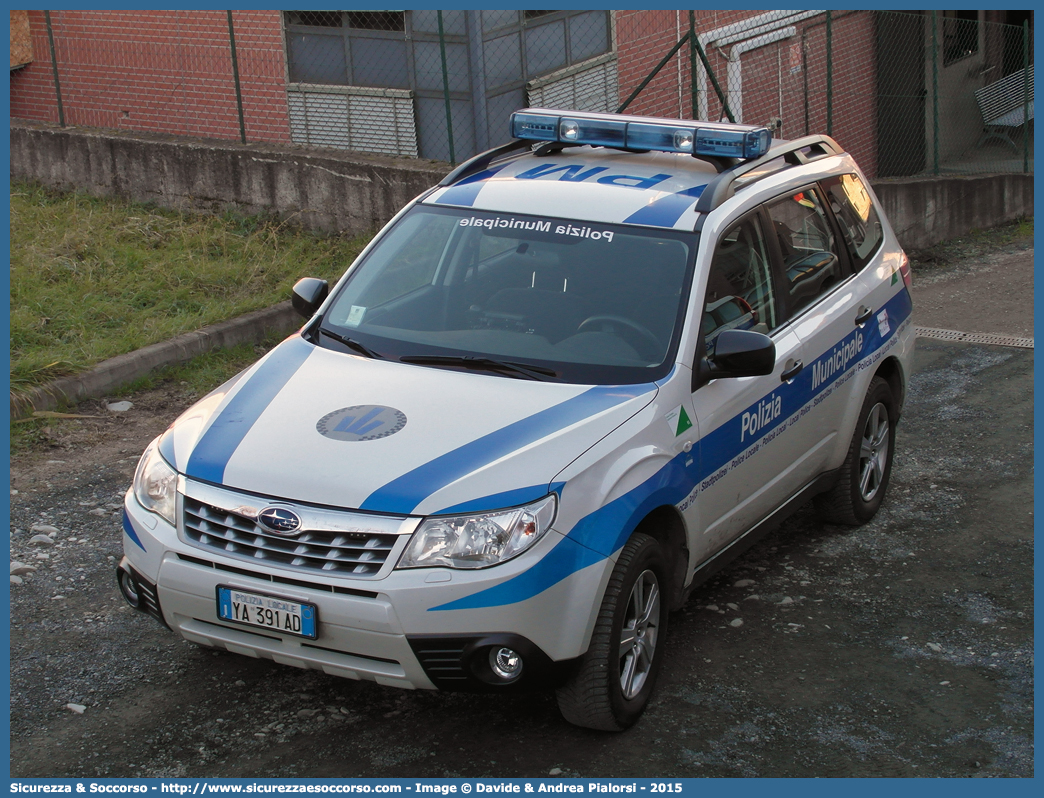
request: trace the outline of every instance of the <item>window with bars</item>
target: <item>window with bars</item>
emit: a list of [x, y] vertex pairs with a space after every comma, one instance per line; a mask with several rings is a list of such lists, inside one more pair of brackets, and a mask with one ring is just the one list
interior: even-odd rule
[[[290, 78], [291, 83], [365, 86], [389, 88], [410, 88], [411, 41], [408, 11], [285, 11], [284, 15]], [[609, 13], [604, 11], [519, 10], [482, 11], [485, 66], [491, 86], [518, 83], [557, 71], [610, 51], [611, 41]]]
[[284, 13], [290, 78], [291, 83], [365, 86], [389, 88], [409, 88], [409, 74], [405, 11], [289, 11]]
[[536, 78], [587, 60], [611, 50], [610, 15], [605, 11], [528, 10], [520, 11], [483, 11], [483, 35], [487, 57], [486, 74], [493, 78], [491, 85]]
[[311, 27], [329, 27], [338, 28], [346, 26], [353, 29], [366, 30], [405, 31], [404, 11], [287, 11], [286, 16], [287, 24]]
[[[292, 137], [296, 143], [398, 154], [422, 153], [423, 157], [450, 160], [488, 148], [504, 138], [509, 114], [526, 104], [532, 94], [548, 100], [561, 98], [581, 110], [610, 110], [617, 98], [611, 27], [612, 12], [584, 10], [494, 10], [444, 12], [429, 11], [283, 11], [288, 68]], [[381, 142], [370, 141], [377, 130], [394, 130], [397, 144], [385, 146], [392, 137], [381, 133]], [[447, 124], [447, 112], [453, 119], [452, 131]]]

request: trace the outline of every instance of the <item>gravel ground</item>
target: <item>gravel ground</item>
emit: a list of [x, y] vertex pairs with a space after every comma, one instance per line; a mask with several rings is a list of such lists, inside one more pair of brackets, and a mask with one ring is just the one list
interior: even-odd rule
[[947, 268], [936, 268], [917, 275], [915, 286], [916, 322], [919, 327], [956, 329], [962, 332], [999, 334], [1033, 339], [1034, 316], [1031, 303], [1027, 306], [1026, 299], [1033, 296], [1034, 274], [1032, 251], [1009, 250], [984, 254], [972, 263], [965, 261]]
[[617, 736], [577, 729], [560, 719], [552, 696], [498, 697], [400, 691], [195, 647], [123, 604], [113, 574], [120, 551], [119, 505], [140, 451], [189, 401], [177, 385], [133, 396], [134, 408], [118, 415], [95, 402], [77, 412], [98, 416], [54, 429], [48, 445], [12, 459], [11, 559], [22, 583], [11, 584], [11, 774], [18, 777], [473, 776], [868, 776], [1025, 777], [1033, 776], [1033, 351], [920, 339], [906, 414], [898, 429], [897, 455], [889, 494], [875, 521], [858, 529], [824, 525], [806, 507], [689, 600], [672, 618], [661, 681], [648, 711], [634, 728]]

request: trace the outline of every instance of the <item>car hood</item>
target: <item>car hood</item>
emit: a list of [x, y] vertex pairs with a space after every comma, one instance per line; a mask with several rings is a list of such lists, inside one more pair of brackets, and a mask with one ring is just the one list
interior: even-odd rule
[[161, 437], [160, 452], [179, 472], [190, 478], [279, 499], [394, 514], [421, 514], [479, 511], [524, 503], [546, 494], [554, 477], [576, 457], [648, 404], [656, 394], [656, 385], [586, 386], [522, 380], [375, 360], [320, 348], [295, 335], [281, 344], [251, 368], [186, 411]]

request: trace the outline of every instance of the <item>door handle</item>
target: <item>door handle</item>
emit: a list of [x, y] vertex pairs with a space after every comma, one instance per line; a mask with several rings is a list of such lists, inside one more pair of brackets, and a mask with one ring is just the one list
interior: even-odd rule
[[874, 312], [873, 309], [863, 306], [859, 311], [855, 319], [855, 326], [860, 327], [871, 318]]
[[787, 382], [797, 375], [803, 368], [803, 362], [800, 360], [796, 360], [790, 368], [786, 368], [781, 374], [781, 382]]

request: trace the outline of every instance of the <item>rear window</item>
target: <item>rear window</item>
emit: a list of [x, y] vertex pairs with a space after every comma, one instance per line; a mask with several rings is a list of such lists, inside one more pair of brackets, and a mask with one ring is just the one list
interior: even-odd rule
[[875, 207], [868, 191], [857, 175], [847, 174], [824, 181], [830, 204], [835, 216], [838, 221], [855, 269], [860, 270], [868, 264], [878, 249], [883, 239], [882, 227]]

